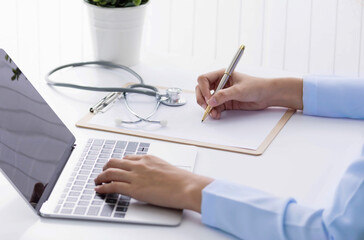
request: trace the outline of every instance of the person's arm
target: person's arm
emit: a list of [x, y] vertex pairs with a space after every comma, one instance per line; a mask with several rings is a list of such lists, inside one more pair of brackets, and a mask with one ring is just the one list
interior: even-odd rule
[[136, 199], [161, 206], [183, 209], [189, 209], [201, 213], [203, 223], [212, 227], [217, 228], [246, 240], [273, 239], [311, 240], [332, 239], [338, 240], [357, 239], [363, 239], [364, 233], [364, 222], [362, 218], [364, 210], [364, 152], [361, 158], [348, 168], [337, 189], [332, 205], [322, 210], [311, 209], [296, 203], [294, 199], [279, 198], [267, 193], [241, 185], [197, 175], [175, 167], [156, 157], [147, 155], [139, 156], [128, 156], [123, 159], [114, 159], [108, 162], [103, 171], [95, 180], [96, 184], [103, 184], [96, 187], [96, 191], [100, 193], [118, 193], [128, 195]]
[[201, 211], [202, 215], [202, 221], [209, 226], [220, 229], [246, 240], [252, 239], [256, 240], [263, 239], [316, 240], [332, 239], [339, 240], [359, 240], [364, 239], [364, 223], [363, 219], [364, 205], [364, 147], [363, 153], [361, 158], [356, 161], [348, 168], [336, 190], [332, 205], [325, 209], [319, 210], [312, 209], [298, 204], [292, 199], [281, 199], [255, 189], [223, 181], [215, 181], [210, 184], [203, 190]]
[[260, 110], [272, 106], [279, 106], [302, 110], [304, 114], [311, 115], [329, 117], [339, 117], [360, 119], [364, 119], [364, 79], [357, 78], [341, 77], [308, 76], [303, 78], [262, 78], [234, 72], [225, 88], [213, 95], [209, 91], [214, 89], [225, 71], [221, 70], [201, 75], [198, 79], [198, 84], [196, 87], [196, 98], [199, 105], [205, 109], [209, 103], [213, 108], [210, 114], [212, 118], [219, 119], [222, 111], [234, 109], [249, 110]]

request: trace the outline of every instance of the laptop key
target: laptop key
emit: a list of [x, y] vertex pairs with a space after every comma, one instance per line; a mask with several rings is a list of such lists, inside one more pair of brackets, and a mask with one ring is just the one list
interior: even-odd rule
[[96, 200], [95, 200], [91, 202], [91, 205], [101, 206], [102, 205], [104, 201]]
[[104, 205], [104, 206], [100, 215], [103, 216], [107, 217], [111, 216], [112, 213], [115, 205], [111, 205], [108, 204]]
[[61, 205], [57, 205], [54, 211], [54, 213], [58, 213], [61, 207]]
[[82, 195], [80, 199], [83, 200], [91, 200], [92, 198], [92, 196], [90, 195]]
[[67, 203], [69, 202], [65, 203], [63, 207], [66, 208], [74, 208], [75, 204], [76, 203]]
[[95, 188], [95, 184], [87, 184], [85, 187], [85, 189], [94, 189]]
[[139, 145], [139, 147], [149, 148], [150, 144], [151, 143], [145, 143], [141, 142]]
[[110, 149], [104, 149], [100, 152], [103, 154], [111, 154], [112, 150]]
[[86, 213], [87, 207], [77, 207], [74, 212], [73, 214], [82, 215], [84, 215]]
[[88, 153], [88, 155], [98, 155], [99, 153], [99, 151], [94, 150], [90, 150]]
[[71, 214], [73, 209], [66, 208], [62, 208], [61, 213], [64, 214]]
[[120, 195], [120, 201], [122, 200], [126, 200], [125, 201], [132, 199], [128, 196], [122, 195]]
[[95, 191], [93, 190], [89, 190], [87, 189], [83, 191], [83, 194], [92, 194], [90, 195], [94, 194]]
[[105, 144], [103, 147], [103, 149], [112, 149], [115, 147], [113, 145], [109, 144]]
[[118, 199], [119, 198], [119, 194], [115, 193], [111, 194], [107, 194], [107, 199]]
[[87, 214], [87, 215], [92, 216], [97, 216], [99, 212], [100, 208], [101, 207], [91, 206], [88, 211]]
[[113, 152], [114, 153], [120, 153], [120, 154], [124, 152], [124, 150], [122, 149], [115, 148]]
[[78, 197], [81, 193], [80, 192], [72, 191], [69, 193], [69, 196]]
[[111, 199], [107, 198], [106, 201], [106, 203], [111, 203], [115, 204], [117, 201], [117, 199]]
[[[83, 164], [86, 165], [93, 165], [94, 163], [94, 161], [90, 160], [85, 160]], [[95, 158], [95, 160], [96, 160], [96, 159]]]
[[79, 174], [86, 175], [90, 174], [90, 170], [80, 170]]
[[77, 205], [80, 206], [88, 206], [90, 202], [91, 201], [81, 201], [83, 200], [79, 201]]
[[90, 178], [94, 179], [100, 174], [92, 174], [91, 173]]
[[115, 154], [115, 153], [111, 155], [111, 158], [121, 158], [122, 156], [122, 154]]
[[92, 173], [94, 174], [94, 173], [98, 174], [102, 172], [102, 169], [100, 168], [95, 168], [97, 169], [93, 169]]
[[92, 166], [90, 165], [84, 165], [80, 168], [83, 170], [91, 170], [92, 168]]
[[94, 140], [92, 145], [95, 146], [102, 146], [104, 144], [104, 140], [100, 139], [96, 139]]
[[117, 212], [115, 212], [114, 217], [117, 218], [125, 218], [125, 213]]
[[79, 186], [73, 186], [72, 189], [74, 191], [82, 191], [83, 187]]
[[83, 175], [79, 175], [75, 178], [78, 180], [86, 180], [89, 178], [87, 176]]
[[118, 206], [116, 209], [116, 211], [120, 212], [124, 212], [124, 214], [127, 210], [127, 208], [125, 207]]
[[97, 163], [105, 164], [108, 160], [107, 158], [99, 158], [97, 161]]
[[130, 203], [126, 201], [119, 201], [118, 204], [118, 206], [122, 206], [126, 207], [129, 206]]
[[129, 142], [127, 146], [125, 151], [131, 152], [135, 152], [137, 148], [139, 143], [137, 142]]
[[96, 160], [97, 159], [97, 155], [89, 155], [85, 158], [88, 160]]
[[68, 202], [76, 202], [78, 198], [76, 197], [69, 197], [65, 200]]
[[99, 155], [99, 158], [104, 158], [108, 159], [110, 156], [110, 154], [107, 154], [103, 153]]
[[101, 168], [102, 169], [103, 168], [105, 164], [100, 163], [96, 163], [98, 164], [95, 164], [94, 168]]
[[105, 144], [111, 144], [113, 145], [117, 142], [115, 140], [107, 140], [106, 139]]
[[99, 194], [97, 192], [95, 196], [94, 194], [94, 198], [95, 200], [98, 199], [104, 200], [106, 197], [107, 196], [103, 194]]
[[101, 150], [101, 146], [93, 146], [92, 145], [91, 150], [100, 151]]
[[75, 180], [74, 185], [82, 186], [85, 185], [86, 182], [84, 181], [76, 181]]
[[115, 144], [115, 148], [120, 148], [124, 149], [126, 147], [127, 143], [126, 141], [117, 141], [116, 146]]

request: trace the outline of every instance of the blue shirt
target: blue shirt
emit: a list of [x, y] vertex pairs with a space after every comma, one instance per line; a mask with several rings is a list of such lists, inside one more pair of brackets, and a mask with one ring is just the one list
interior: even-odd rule
[[[313, 209], [299, 205], [293, 198], [278, 198], [253, 188], [220, 180], [215, 180], [203, 189], [201, 211], [203, 223], [212, 227], [220, 229], [246, 240], [255, 239], [253, 240], [267, 239], [271, 240], [286, 239], [298, 240], [305, 239], [319, 240], [323, 239], [338, 240], [364, 240], [364, 146], [361, 157], [352, 163], [346, 171], [337, 188], [332, 205], [324, 209]], [[364, 79], [356, 79], [325, 77], [304, 77], [303, 86], [303, 114], [320, 116], [364, 119]], [[224, 206], [223, 208], [217, 206]]]

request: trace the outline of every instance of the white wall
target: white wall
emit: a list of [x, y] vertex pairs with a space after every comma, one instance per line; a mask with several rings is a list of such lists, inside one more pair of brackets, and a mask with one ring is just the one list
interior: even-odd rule
[[[151, 0], [146, 21], [144, 51], [177, 56], [192, 56], [210, 60], [230, 61], [238, 46], [243, 42], [246, 46], [246, 51], [241, 63], [250, 65], [302, 73], [347, 75], [364, 77], [364, 61], [363, 14], [364, 0], [219, 0]], [[48, 70], [60, 64], [84, 60], [88, 60], [91, 55], [91, 45], [89, 36], [87, 16], [83, 4], [83, 0], [0, 0], [0, 47], [9, 52], [29, 77], [40, 80]]]

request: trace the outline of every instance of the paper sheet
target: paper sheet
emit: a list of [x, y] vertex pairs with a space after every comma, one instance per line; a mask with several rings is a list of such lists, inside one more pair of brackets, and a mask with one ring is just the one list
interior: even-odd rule
[[[256, 150], [285, 113], [287, 109], [283, 108], [272, 108], [261, 111], [243, 111], [239, 110], [223, 112], [220, 120], [215, 120], [209, 117], [201, 124], [201, 119], [204, 111], [196, 102], [195, 93], [184, 93], [183, 95], [187, 100], [187, 104], [179, 107], [171, 107], [161, 104], [156, 114], [150, 119], [157, 120], [166, 120], [169, 122], [165, 128], [157, 124], [152, 124], [143, 122], [136, 124], [117, 124], [115, 120], [119, 119], [126, 120], [137, 120], [126, 108], [123, 98], [114, 103], [106, 112], [96, 114], [90, 121], [90, 123], [110, 127], [116, 127], [123, 129], [164, 136], [197, 141], [234, 147], [244, 148]], [[155, 102], [155, 98], [137, 94], [129, 94], [127, 98], [129, 103], [133, 110], [142, 116], [146, 116], [153, 110]]]

